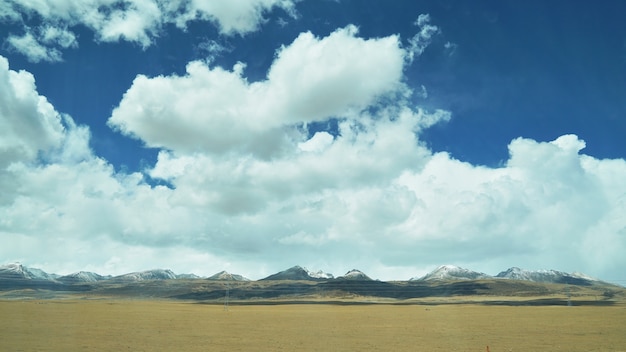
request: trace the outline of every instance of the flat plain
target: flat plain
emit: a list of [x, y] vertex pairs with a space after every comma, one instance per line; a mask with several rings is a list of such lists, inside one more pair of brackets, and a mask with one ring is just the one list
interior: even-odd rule
[[410, 304], [276, 304], [230, 305], [227, 310], [223, 305], [170, 300], [107, 299], [11, 300], [0, 301], [0, 351], [7, 351], [486, 351], [488, 345], [490, 352], [511, 351], [626, 351], [626, 306], [622, 304], [606, 306], [525, 306], [470, 304], [459, 302], [444, 304], [433, 302]]

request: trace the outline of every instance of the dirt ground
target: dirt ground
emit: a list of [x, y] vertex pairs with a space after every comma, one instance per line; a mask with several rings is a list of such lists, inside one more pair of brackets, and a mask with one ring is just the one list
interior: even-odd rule
[[622, 305], [605, 307], [527, 306], [439, 305], [343, 305], [307, 304], [230, 306], [226, 311], [223, 306], [171, 301], [117, 300], [55, 300], [25, 301], [0, 301], [0, 351], [447, 351], [487, 351], [487, 345], [490, 352], [509, 351], [626, 351], [626, 307]]

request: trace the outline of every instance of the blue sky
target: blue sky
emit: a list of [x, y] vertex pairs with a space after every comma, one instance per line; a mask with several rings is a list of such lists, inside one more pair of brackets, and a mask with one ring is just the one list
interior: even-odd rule
[[455, 264], [494, 274], [511, 266], [579, 271], [609, 280], [622, 280], [626, 242], [626, 96], [626, 25], [620, 17], [626, 9], [622, 2], [536, 1], [300, 1], [254, 0], [235, 2], [192, 1], [164, 4], [149, 0], [9, 1], [0, 8], [0, 147], [0, 234], [3, 240], [0, 262], [17, 261], [63, 273], [87, 270], [113, 274], [159, 267], [208, 276], [223, 269], [256, 279], [296, 264], [338, 275], [355, 267], [379, 279], [404, 279], [420, 275], [440, 264]]

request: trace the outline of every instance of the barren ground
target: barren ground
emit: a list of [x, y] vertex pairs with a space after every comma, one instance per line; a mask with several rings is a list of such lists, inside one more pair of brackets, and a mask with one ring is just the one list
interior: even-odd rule
[[626, 351], [626, 306], [620, 304], [612, 306], [489, 306], [475, 304], [436, 304], [394, 305], [384, 304], [362, 305], [299, 304], [269, 305], [232, 305], [225, 311], [223, 305], [172, 301], [126, 300], [67, 300], [22, 300], [0, 301], [0, 350], [5, 351], [384, 351], [486, 351], [488, 345], [490, 351]]

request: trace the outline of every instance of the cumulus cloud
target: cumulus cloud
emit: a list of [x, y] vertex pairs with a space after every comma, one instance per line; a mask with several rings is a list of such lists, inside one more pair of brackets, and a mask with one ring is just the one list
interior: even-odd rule
[[[514, 265], [530, 268], [554, 268], [573, 271], [591, 267], [589, 274], [609, 278], [626, 265], [622, 254], [626, 248], [626, 160], [600, 160], [582, 153], [586, 144], [578, 136], [565, 135], [546, 142], [518, 137], [509, 143], [509, 158], [498, 168], [473, 165], [430, 150], [419, 138], [423, 129], [450, 119], [449, 111], [430, 111], [409, 105], [411, 90], [404, 85], [402, 74], [410, 48], [402, 48], [395, 36], [373, 39], [358, 38], [356, 28], [349, 26], [322, 38], [304, 32], [290, 44], [279, 49], [265, 80], [251, 83], [245, 78], [245, 63], [226, 70], [203, 62], [191, 62], [182, 76], [137, 77], [109, 118], [109, 125], [160, 150], [157, 161], [141, 173], [120, 173], [89, 149], [90, 130], [58, 112], [37, 90], [32, 74], [10, 70], [6, 59], [0, 58], [0, 220], [0, 236], [12, 245], [0, 247], [0, 257], [36, 264], [55, 271], [95, 270], [105, 274], [167, 266], [177, 271], [210, 275], [224, 268], [256, 279], [296, 263], [341, 274], [354, 266], [380, 279], [405, 279], [420, 274], [432, 264], [453, 263], [490, 273]], [[147, 184], [145, 177], [165, 180], [168, 187]], [[332, 119], [337, 126], [320, 128]]]
[[26, 32], [21, 36], [11, 35], [7, 38], [7, 42], [10, 48], [26, 56], [30, 62], [37, 63], [42, 61], [53, 62], [57, 62], [62, 61], [62, 55], [60, 49], [65, 49], [78, 46], [75, 34], [65, 28], [60, 28], [52, 26], [41, 26], [37, 31], [32, 31], [30, 28], [26, 28]]
[[29, 62], [37, 63], [42, 61], [53, 62], [57, 62], [62, 61], [62, 53], [57, 49], [48, 47], [42, 44], [34, 37], [32, 33], [26, 33], [22, 36], [18, 36], [12, 35], [7, 38], [7, 42], [10, 48], [26, 56]]
[[303, 33], [289, 46], [281, 48], [277, 53], [277, 58], [272, 65], [268, 74], [268, 86], [264, 87], [264, 92], [271, 101], [280, 101], [280, 104], [261, 106], [262, 110], [268, 114], [277, 115], [282, 121], [307, 122], [324, 119], [330, 115], [342, 113], [345, 108], [361, 109], [373, 103], [375, 99], [386, 93], [394, 92], [402, 88], [401, 84], [404, 50], [400, 48], [398, 36], [392, 36], [367, 40], [357, 37], [358, 29], [354, 26], [350, 25], [333, 33], [322, 39], [313, 36], [310, 32]]
[[86, 0], [82, 1], [60, 0], [9, 0], [0, 4], [0, 21], [18, 23], [24, 18], [36, 18], [41, 23], [37, 29], [38, 34], [33, 34], [28, 26], [24, 28], [25, 34], [21, 35], [11, 34], [6, 38], [11, 47], [29, 58], [31, 62], [48, 61], [53, 62], [62, 60], [61, 49], [77, 46], [76, 37], [70, 28], [81, 25], [94, 31], [96, 40], [106, 42], [129, 41], [145, 48], [153, 44], [154, 39], [158, 37], [164, 24], [174, 24], [184, 30], [188, 22], [196, 20], [210, 21], [216, 24], [223, 35], [243, 35], [256, 30], [265, 20], [265, 14], [275, 8], [281, 8], [292, 16], [296, 16], [294, 0], [282, 0], [192, 1], [172, 2], [152, 0]]
[[[618, 236], [624, 225], [607, 213], [624, 206], [618, 199], [626, 191], [621, 184], [616, 194], [600, 190], [616, 185], [600, 182], [590, 162], [613, 163], [579, 154], [586, 144], [576, 136], [566, 135], [545, 143], [519, 137], [509, 144], [510, 158], [501, 168], [478, 167], [455, 159], [444, 153], [434, 154], [419, 142], [419, 131], [451, 117], [446, 111], [430, 112], [407, 106], [401, 95], [408, 94], [400, 82], [403, 59], [411, 49], [400, 48], [395, 37], [367, 40], [356, 38], [355, 27], [347, 27], [321, 39], [306, 33], [279, 51], [266, 80], [250, 84], [243, 77], [243, 66], [227, 71], [197, 63], [184, 77], [138, 77], [109, 122], [151, 144], [165, 148], [149, 173], [151, 177], [167, 179], [172, 185], [170, 201], [173, 205], [205, 210], [220, 227], [206, 234], [230, 252], [244, 251], [250, 255], [295, 253], [301, 263], [318, 263], [319, 253], [368, 268], [371, 257], [378, 257], [377, 270], [405, 265], [423, 267], [429, 263], [452, 262], [473, 267], [524, 265], [540, 262], [542, 266], [576, 270], [577, 262], [588, 261], [590, 232], [611, 227], [606, 238], [622, 249], [625, 241]], [[183, 135], [213, 137], [212, 127], [230, 136], [239, 128], [243, 137], [222, 150], [207, 146], [191, 149], [173, 142], [156, 143], [146, 134], [149, 126], [159, 126], [161, 118], [174, 125], [158, 129], [189, 128]], [[268, 158], [256, 153], [248, 143], [269, 128], [286, 142], [281, 152]], [[151, 95], [176, 106], [179, 101], [191, 102], [189, 110], [179, 111], [164, 106], [166, 113], [144, 113], [143, 108], [154, 106], [142, 100]], [[306, 122], [321, 122], [339, 117], [337, 131], [320, 130], [308, 137]], [[377, 51], [382, 47], [392, 48], [369, 66], [349, 65], [356, 57]], [[194, 105], [193, 92], [202, 92], [202, 105]], [[382, 94], [396, 94], [393, 103], [377, 98]], [[391, 70], [382, 76], [367, 76], [368, 71]], [[213, 90], [234, 97], [212, 98]], [[363, 86], [351, 90], [354, 83], [369, 79]], [[147, 116], [145, 124], [130, 125]], [[196, 81], [196, 68], [205, 76]], [[193, 138], [179, 142], [194, 145]], [[185, 83], [172, 89], [167, 85]]]
[[59, 145], [63, 135], [63, 128], [60, 115], [44, 96], [39, 95], [36, 90], [34, 76], [28, 72], [24, 71], [17, 72], [9, 69], [8, 60], [0, 55], [0, 167], [5, 167], [15, 161], [30, 161], [37, 157], [38, 153]]
[[66, 28], [62, 28], [51, 26], [41, 27], [41, 31], [40, 35], [41, 41], [47, 44], [54, 44], [59, 46], [63, 48], [76, 47], [78, 46], [75, 34]]
[[[0, 249], [0, 256], [6, 260], [23, 260], [34, 263], [42, 263], [36, 258], [45, 253], [47, 259], [60, 264], [68, 258], [67, 250], [76, 249], [70, 262], [84, 262], [93, 256], [101, 246], [110, 250], [106, 255], [113, 256], [120, 245], [127, 245], [128, 254], [146, 246], [158, 247], [176, 240], [174, 234], [179, 233], [188, 238], [199, 225], [189, 218], [198, 215], [188, 209], [180, 210], [170, 207], [167, 201], [170, 190], [164, 187], [150, 187], [144, 181], [143, 175], [136, 173], [129, 174], [117, 173], [109, 163], [93, 154], [89, 146], [90, 133], [88, 127], [76, 125], [70, 116], [59, 114], [45, 97], [38, 94], [33, 76], [27, 72], [10, 70], [6, 59], [0, 56], [0, 194], [0, 235], [6, 245]], [[152, 253], [159, 250], [145, 250]]]
[[[311, 196], [316, 197], [328, 191], [334, 192], [344, 188], [354, 188], [387, 182], [389, 175], [399, 175], [406, 167], [419, 168], [428, 152], [418, 144], [413, 131], [426, 113], [417, 114], [405, 110], [400, 116], [393, 120], [388, 117], [377, 121], [366, 121], [358, 125], [353, 121], [346, 121], [340, 124], [338, 137], [334, 138], [326, 132], [319, 132], [303, 144], [312, 148], [294, 147], [290, 153], [269, 160], [251, 157], [247, 154], [234, 155], [224, 158], [211, 155], [190, 155], [182, 156], [167, 152], [161, 152], [157, 164], [151, 172], [151, 177], [168, 179], [176, 188], [171, 199], [178, 204], [190, 204], [226, 214], [256, 213], [266, 208], [294, 197]], [[394, 158], [387, 158], [388, 153], [396, 153]]]
[[[389, 149], [408, 148], [408, 157], [391, 158], [389, 150], [378, 154], [376, 148], [358, 149], [359, 142], [339, 149], [340, 138], [323, 151], [296, 158], [272, 162], [233, 161], [229, 163], [210, 163], [208, 159], [191, 158], [174, 182], [176, 186], [171, 199], [178, 206], [191, 205], [207, 209], [208, 214], [219, 213], [220, 232], [229, 239], [228, 250], [244, 247], [245, 241], [253, 241], [250, 256], [260, 255], [255, 251], [280, 257], [291, 252], [297, 262], [316, 263], [316, 257], [340, 257], [340, 261], [372, 268], [371, 257], [379, 260], [377, 271], [393, 265], [423, 267], [431, 263], [452, 262], [475, 267], [485, 266], [488, 271], [518, 264], [529, 267], [556, 267], [573, 271], [583, 264], [600, 272], [616, 269], [621, 260], [618, 253], [625, 248], [624, 230], [626, 225], [619, 215], [624, 211], [626, 190], [623, 185], [600, 180], [599, 164], [611, 169], [611, 175], [626, 175], [624, 160], [598, 160], [559, 145], [562, 140], [576, 137], [566, 136], [547, 143], [524, 139], [515, 140], [510, 144], [511, 158], [505, 167], [497, 168], [478, 167], [451, 158], [445, 153], [434, 154], [415, 146], [415, 140], [401, 141]], [[160, 158], [157, 169], [180, 159], [171, 156], [171, 160]], [[520, 157], [529, 160], [545, 158], [543, 163], [519, 163]], [[358, 160], [352, 159], [347, 149], [360, 156]], [[236, 224], [222, 220], [237, 219]], [[601, 257], [612, 252], [611, 258]], [[384, 143], [381, 135], [377, 140]]]
[[333, 143], [334, 137], [330, 133], [323, 131], [317, 132], [308, 140], [297, 145], [300, 150], [309, 152], [314, 151], [319, 152], [324, 150]]
[[185, 12], [177, 17], [176, 22], [183, 27], [190, 19], [200, 19], [213, 21], [217, 23], [221, 33], [229, 35], [238, 34], [243, 34], [257, 30], [259, 25], [265, 21], [264, 14], [275, 7], [281, 8], [293, 17], [296, 17], [295, 6], [295, 2], [287, 0], [251, 0], [221, 1], [216, 2], [197, 0], [191, 0]]
[[125, 134], [140, 138], [150, 147], [159, 147], [183, 153], [204, 152], [222, 153], [234, 150], [267, 156], [271, 156], [300, 141], [301, 136], [285, 133], [285, 128], [295, 125], [324, 120], [331, 116], [344, 116], [352, 110], [358, 111], [374, 103], [380, 97], [387, 94], [397, 94], [405, 88], [401, 83], [404, 52], [395, 36], [366, 40], [356, 37], [357, 28], [350, 26], [334, 32], [324, 39], [307, 32], [297, 37], [292, 44], [279, 50], [265, 80], [249, 84], [243, 74], [246, 65], [239, 63], [230, 71], [217, 67], [211, 68], [205, 62], [190, 62], [185, 76], [154, 77], [138, 76], [107, 123]]

